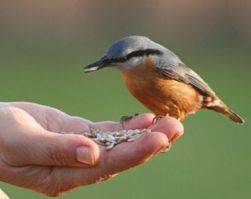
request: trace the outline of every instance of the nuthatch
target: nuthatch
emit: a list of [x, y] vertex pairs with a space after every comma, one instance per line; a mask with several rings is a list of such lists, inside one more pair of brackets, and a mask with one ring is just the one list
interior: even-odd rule
[[168, 49], [144, 36], [128, 36], [112, 43], [103, 57], [99, 60], [85, 67], [85, 72], [92, 72], [108, 66], [118, 68], [122, 73], [126, 85], [132, 95], [158, 116], [163, 116], [168, 115], [176, 118], [182, 120], [188, 115], [194, 113], [200, 109], [211, 109], [224, 115], [233, 121], [239, 123], [244, 123], [244, 120], [238, 115], [228, 108], [219, 98], [215, 93], [201, 77], [191, 69], [184, 64], [175, 54]]

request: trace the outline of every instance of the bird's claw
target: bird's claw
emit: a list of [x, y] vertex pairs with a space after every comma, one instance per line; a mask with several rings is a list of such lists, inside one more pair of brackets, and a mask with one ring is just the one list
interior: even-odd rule
[[153, 118], [152, 123], [152, 124], [156, 124], [158, 120], [162, 119], [162, 118], [166, 116], [161, 115], [157, 115]]
[[125, 115], [126, 116], [121, 116], [120, 121], [121, 124], [124, 129], [124, 123], [130, 120], [139, 115], [140, 114], [136, 113], [133, 115], [129, 115], [131, 116]]

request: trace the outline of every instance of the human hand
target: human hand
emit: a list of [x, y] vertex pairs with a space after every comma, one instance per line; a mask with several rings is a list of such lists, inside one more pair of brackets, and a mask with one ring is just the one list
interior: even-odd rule
[[81, 135], [81, 132], [89, 131], [91, 127], [103, 130], [113, 131], [122, 129], [120, 122], [100, 122], [96, 123], [77, 117], [70, 116], [56, 109], [32, 103], [16, 102], [18, 103], [8, 103], [0, 105], [0, 180], [8, 183], [38, 191], [50, 196], [54, 196], [82, 185], [86, 185], [103, 181], [112, 177], [116, 174], [122, 171], [143, 163], [155, 154], [164, 148], [168, 147], [173, 140], [183, 134], [183, 125], [173, 118], [166, 117], [157, 122], [157, 124], [152, 125], [153, 114], [147, 114], [140, 115], [125, 123], [124, 128], [129, 129], [151, 128], [152, 133], [146, 134], [133, 142], [129, 143], [123, 143], [118, 145], [109, 152], [103, 147], [98, 145], [91, 140]]

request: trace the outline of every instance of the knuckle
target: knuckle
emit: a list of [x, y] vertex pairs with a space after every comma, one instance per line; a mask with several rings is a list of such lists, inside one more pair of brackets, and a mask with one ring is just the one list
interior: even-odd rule
[[56, 146], [53, 146], [49, 148], [47, 153], [49, 160], [50, 160], [54, 163], [58, 164], [59, 165], [66, 165], [70, 163], [73, 158], [67, 153], [63, 149]]
[[[49, 146], [47, 152], [48, 159], [54, 164], [62, 166], [72, 166], [80, 164], [77, 160], [76, 155], [76, 149], [81, 146], [85, 146], [88, 147], [93, 158], [95, 164], [96, 164], [99, 158], [99, 147], [91, 140], [81, 135], [72, 135], [68, 134], [70, 135], [57, 135], [57, 144], [55, 144], [54, 140]], [[58, 136], [62, 136], [63, 137], [58, 137]]]
[[98, 146], [96, 145], [98, 144], [91, 144], [90, 146], [90, 150], [92, 154], [93, 158], [94, 162], [93, 160], [94, 164], [96, 164], [100, 162], [100, 150]]

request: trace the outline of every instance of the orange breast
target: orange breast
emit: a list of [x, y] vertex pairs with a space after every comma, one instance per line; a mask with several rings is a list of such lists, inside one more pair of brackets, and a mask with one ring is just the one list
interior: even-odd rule
[[150, 60], [148, 59], [142, 64], [137, 66], [130, 70], [126, 69], [121, 69], [125, 82], [127, 87], [134, 97], [135, 97], [148, 108], [152, 111], [157, 115], [169, 115], [175, 117], [179, 119], [184, 119], [186, 115], [192, 113], [201, 108], [199, 101], [199, 93], [191, 86], [181, 82], [163, 77], [162, 75], [158, 73]]

